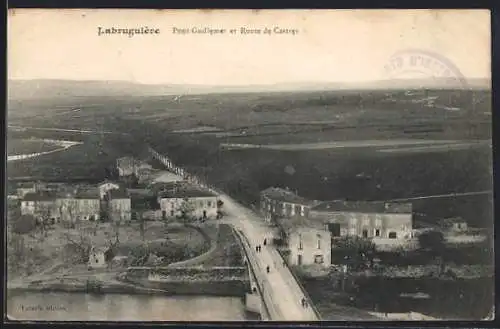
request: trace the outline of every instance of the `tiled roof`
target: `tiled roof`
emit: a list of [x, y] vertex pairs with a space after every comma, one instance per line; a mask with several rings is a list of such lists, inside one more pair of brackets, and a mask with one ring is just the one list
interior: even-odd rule
[[32, 182], [20, 182], [22, 183], [18, 183], [17, 186], [19, 188], [34, 188], [36, 184]]
[[79, 199], [98, 199], [100, 198], [100, 194], [98, 189], [96, 188], [79, 188], [76, 193], [75, 192], [74, 198]]
[[52, 201], [56, 199], [56, 193], [50, 192], [31, 192], [33, 193], [28, 193], [24, 196], [23, 201]]
[[295, 193], [289, 190], [273, 187], [268, 188], [268, 189], [261, 191], [261, 195], [276, 201], [286, 202], [303, 205], [310, 205], [314, 203], [314, 201], [309, 200], [305, 198], [299, 196]]
[[216, 194], [210, 191], [197, 188], [179, 188], [177, 189], [170, 190], [164, 191], [162, 191], [159, 196], [161, 198], [186, 198], [207, 197], [214, 197], [217, 195]]
[[371, 213], [412, 213], [412, 203], [388, 203], [376, 201], [325, 201], [315, 206], [310, 210], [314, 211], [337, 212], [348, 212]]
[[126, 190], [122, 189], [113, 189], [108, 192], [111, 198], [112, 199], [129, 199], [130, 197], [129, 193]]

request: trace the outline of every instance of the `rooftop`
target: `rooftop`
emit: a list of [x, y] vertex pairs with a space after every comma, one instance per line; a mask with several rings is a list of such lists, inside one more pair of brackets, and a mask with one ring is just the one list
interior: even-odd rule
[[159, 193], [159, 198], [191, 198], [212, 197], [216, 197], [217, 195], [211, 191], [198, 188], [194, 187], [190, 187], [184, 186], [186, 187], [182, 187], [170, 190], [165, 190]]
[[451, 218], [446, 218], [439, 220], [439, 223], [445, 225], [450, 225], [458, 223], [463, 224], [461, 223], [466, 223], [466, 222], [463, 218], [459, 217], [453, 217]]
[[18, 183], [17, 186], [19, 188], [34, 188], [36, 184], [33, 182], [20, 182], [22, 183]]
[[346, 212], [369, 213], [412, 213], [412, 203], [389, 203], [378, 201], [324, 201], [310, 209], [314, 211], [335, 212]]
[[57, 194], [53, 192], [49, 192], [43, 191], [45, 192], [31, 192], [26, 194], [22, 200], [25, 201], [52, 201], [56, 199], [57, 195]]
[[130, 199], [130, 196], [127, 190], [123, 189], [113, 189], [109, 191], [108, 192], [111, 199]]
[[99, 199], [100, 197], [99, 189], [95, 188], [83, 187], [85, 188], [79, 188], [76, 192], [74, 196], [74, 198], [79, 199]]
[[261, 195], [277, 201], [287, 202], [296, 204], [305, 205], [311, 205], [315, 203], [315, 202], [299, 196], [291, 190], [280, 188], [274, 187], [270, 187], [265, 190], [261, 191]]
[[119, 186], [120, 184], [118, 182], [107, 179], [105, 179], [105, 180], [99, 183], [98, 186], [100, 186], [106, 184], [112, 184], [117, 185]]

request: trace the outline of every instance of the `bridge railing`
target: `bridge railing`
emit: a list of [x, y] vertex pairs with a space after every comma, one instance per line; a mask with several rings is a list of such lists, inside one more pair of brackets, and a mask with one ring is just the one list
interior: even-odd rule
[[299, 278], [298, 277], [293, 271], [293, 270], [288, 267], [288, 263], [281, 253], [279, 252], [274, 248], [273, 248], [272, 252], [276, 253], [278, 256], [283, 262], [287, 268], [286, 273], [290, 280], [292, 280], [296, 282], [302, 294], [306, 300], [308, 305], [310, 306], [318, 320], [321, 320], [321, 316], [318, 310], [307, 291], [301, 283]]
[[[239, 231], [235, 231], [239, 239], [242, 244], [244, 252], [250, 264], [248, 265], [253, 273], [260, 296], [262, 296], [264, 306], [266, 310], [269, 315], [276, 314], [280, 319], [284, 319], [283, 315], [281, 310], [277, 309], [275, 304], [273, 302], [271, 297], [269, 293], [269, 284], [266, 290], [264, 283], [270, 282], [266, 279], [260, 283], [253, 267], [254, 265], [261, 273], [265, 273], [261, 267], [251, 251], [251, 246], [248, 240], [244, 234]], [[267, 296], [267, 301], [265, 300]]]

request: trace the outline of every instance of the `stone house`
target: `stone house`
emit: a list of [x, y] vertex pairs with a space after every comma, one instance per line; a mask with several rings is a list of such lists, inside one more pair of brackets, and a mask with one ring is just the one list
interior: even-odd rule
[[134, 158], [130, 157], [123, 157], [116, 160], [116, 163], [118, 171], [120, 177], [124, 177], [131, 176], [134, 174], [134, 169], [136, 160]]
[[462, 233], [467, 231], [468, 229], [468, 225], [466, 221], [462, 218], [458, 217], [453, 217], [455, 218], [446, 218], [439, 221], [439, 224], [442, 229], [447, 233]]
[[163, 218], [182, 216], [183, 207], [190, 209], [190, 215], [195, 218], [205, 219], [212, 218], [216, 218], [218, 209], [217, 204], [218, 199], [216, 194], [210, 191], [201, 189], [197, 187], [183, 185], [170, 190], [163, 190], [158, 196], [158, 203], [159, 203]]
[[56, 195], [55, 193], [43, 192], [29, 192], [24, 195], [21, 201], [21, 215], [30, 215], [34, 216], [37, 221], [46, 220], [51, 220], [55, 223], [59, 218], [57, 218]]
[[107, 267], [106, 254], [108, 248], [102, 248], [92, 247], [89, 254], [88, 267], [90, 269], [99, 268], [103, 268]]
[[412, 228], [413, 222], [412, 207], [412, 203], [399, 203], [371, 202], [363, 201], [359, 202], [349, 201], [332, 201], [328, 202], [323, 202], [311, 208], [309, 215], [310, 219], [321, 220], [327, 224], [333, 238], [348, 235], [353, 235], [365, 238], [370, 238], [377, 245], [392, 245], [397, 246], [400, 241], [408, 240], [413, 238], [413, 232]]
[[17, 192], [19, 199], [23, 199], [27, 193], [33, 193], [37, 192], [37, 187], [36, 183], [32, 182], [26, 182], [22, 183], [18, 183], [17, 186]]
[[311, 207], [318, 203], [317, 201], [312, 201], [299, 196], [294, 192], [288, 189], [277, 188], [275, 187], [271, 187], [260, 192], [260, 210], [266, 221], [270, 222], [277, 217], [285, 217], [298, 216], [307, 218]]
[[115, 190], [120, 189], [120, 185], [117, 183], [110, 181], [106, 181], [108, 180], [101, 182], [98, 186], [100, 197], [102, 199], [104, 199], [109, 191], [111, 190]]
[[281, 239], [285, 242], [285, 248], [288, 252], [287, 260], [288, 264], [300, 266], [305, 265], [321, 265], [328, 268], [331, 264], [331, 234], [323, 222], [315, 220], [310, 220], [301, 216], [296, 215], [288, 218], [281, 217], [277, 219], [277, 223], [280, 230]]
[[131, 199], [127, 191], [122, 189], [114, 189], [107, 192], [110, 199], [107, 200], [108, 204], [109, 218], [113, 221], [127, 221], [131, 220], [131, 212], [132, 214], [131, 206]]

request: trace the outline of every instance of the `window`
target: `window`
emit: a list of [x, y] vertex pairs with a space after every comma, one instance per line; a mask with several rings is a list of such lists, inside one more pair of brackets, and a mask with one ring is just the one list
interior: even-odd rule
[[397, 233], [395, 232], [389, 232], [388, 237], [391, 239], [396, 239], [397, 237]]
[[368, 236], [368, 230], [364, 229], [362, 232], [362, 234], [363, 238], [367, 238]]
[[318, 264], [322, 264], [324, 263], [324, 259], [323, 255], [315, 255], [314, 259], [314, 263]]
[[170, 216], [174, 217], [172, 216], [174, 216], [174, 211], [172, 208], [170, 211]]
[[302, 234], [300, 234], [298, 235], [299, 241], [299, 245], [298, 249], [301, 250], [303, 249], [302, 236]]
[[317, 234], [317, 249], [321, 249], [321, 235], [319, 234]]
[[364, 226], [368, 226], [369, 224], [369, 217], [367, 216], [366, 215], [363, 219], [363, 224]]
[[211, 201], [207, 201], [207, 206], [210, 207], [212, 206], [212, 202]]
[[378, 217], [375, 221], [375, 226], [379, 227], [382, 226], [382, 220], [379, 218]]
[[375, 235], [376, 237], [380, 237], [380, 230], [378, 229], [375, 230]]

